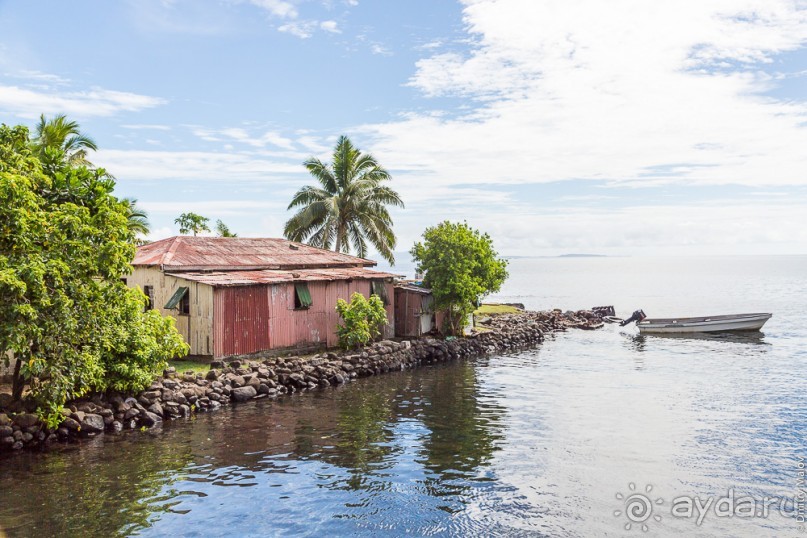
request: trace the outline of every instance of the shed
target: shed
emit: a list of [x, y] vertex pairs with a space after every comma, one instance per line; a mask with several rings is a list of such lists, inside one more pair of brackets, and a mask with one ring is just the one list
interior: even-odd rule
[[401, 337], [416, 337], [431, 332], [435, 325], [435, 317], [432, 306], [433, 302], [433, 297], [430, 289], [408, 282], [398, 282], [394, 288], [395, 320], [395, 335]]
[[[281, 239], [267, 238], [218, 238], [177, 236], [140, 247], [133, 263], [133, 271], [127, 278], [127, 285], [140, 287], [149, 299], [149, 306], [175, 318], [178, 329], [191, 348], [191, 355], [217, 357], [279, 349], [323, 347], [337, 345], [336, 327], [340, 320], [335, 310], [336, 301], [341, 298], [347, 300], [356, 291], [368, 297], [373, 292], [393, 298], [392, 274], [370, 269], [376, 262]], [[388, 299], [386, 305], [389, 323], [384, 336], [392, 336], [394, 325], [394, 304]]]

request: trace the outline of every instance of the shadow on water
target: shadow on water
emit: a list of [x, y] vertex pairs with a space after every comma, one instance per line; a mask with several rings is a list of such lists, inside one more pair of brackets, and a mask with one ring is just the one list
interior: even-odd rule
[[[256, 506], [238, 506], [238, 513], [265, 512], [270, 503], [293, 503], [320, 490], [350, 493], [320, 501], [327, 519], [345, 511], [361, 519], [388, 507], [372, 505], [374, 496], [364, 508], [351, 505], [361, 493], [416, 485], [419, 494], [431, 498], [443, 511], [446, 503], [436, 498], [451, 496], [454, 509], [461, 509], [466, 489], [483, 474], [479, 469], [489, 463], [502, 436], [504, 410], [491, 402], [480, 403], [478, 375], [472, 362], [370, 378], [337, 389], [233, 407], [187, 421], [168, 423], [160, 432], [138, 433], [92, 442], [82, 448], [42, 454], [20, 454], [0, 461], [0, 491], [4, 491], [0, 520], [8, 536], [48, 535], [69, 536], [128, 535], [150, 529], [161, 534], [183, 534], [183, 522], [213, 517], [220, 502], [205, 499], [215, 491], [254, 487], [258, 498], [242, 501]], [[273, 489], [275, 479], [283, 476], [284, 486]], [[309, 471], [313, 462], [317, 472]]]

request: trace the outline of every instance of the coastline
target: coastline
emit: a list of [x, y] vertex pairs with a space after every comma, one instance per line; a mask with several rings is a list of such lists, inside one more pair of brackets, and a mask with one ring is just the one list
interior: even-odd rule
[[13, 452], [29, 449], [44, 450], [66, 444], [80, 444], [82, 440], [106, 434], [119, 434], [131, 430], [146, 430], [162, 426], [164, 421], [187, 418], [197, 412], [214, 411], [225, 405], [267, 398], [272, 399], [291, 393], [325, 389], [361, 378], [443, 362], [476, 357], [532, 347], [541, 343], [547, 333], [564, 331], [570, 328], [595, 329], [601, 326], [601, 317], [587, 309], [576, 312], [553, 310], [492, 316], [481, 322], [482, 331], [462, 338], [442, 339], [427, 336], [413, 339], [379, 341], [360, 349], [327, 352], [308, 357], [289, 357], [235, 356], [212, 362], [209, 371], [178, 374], [170, 367], [146, 389], [136, 394], [95, 394], [68, 403], [62, 412], [65, 418], [56, 430], [49, 430], [34, 413], [0, 408], [0, 452]]

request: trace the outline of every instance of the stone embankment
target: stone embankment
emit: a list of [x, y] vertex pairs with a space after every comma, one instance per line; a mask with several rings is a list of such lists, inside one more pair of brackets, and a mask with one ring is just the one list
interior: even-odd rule
[[196, 412], [216, 410], [224, 405], [337, 386], [358, 378], [413, 368], [418, 366], [525, 348], [540, 343], [546, 333], [575, 328], [596, 328], [602, 325], [599, 316], [589, 311], [566, 312], [532, 312], [495, 316], [483, 321], [481, 331], [465, 338], [443, 339], [428, 337], [400, 341], [384, 340], [359, 350], [302, 357], [266, 358], [256, 355], [245, 357], [231, 357], [226, 361], [214, 361], [207, 372], [178, 374], [171, 367], [147, 389], [136, 395], [95, 394], [88, 398], [71, 402], [61, 411], [65, 418], [56, 430], [48, 430], [36, 415], [10, 403], [7, 395], [0, 394], [0, 451], [44, 447], [60, 442], [74, 441], [105, 434], [159, 426], [166, 420], [188, 417]]

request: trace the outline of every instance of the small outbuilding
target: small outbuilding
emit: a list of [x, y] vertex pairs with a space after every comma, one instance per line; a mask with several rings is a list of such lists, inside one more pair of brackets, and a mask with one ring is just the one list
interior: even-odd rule
[[355, 291], [367, 296], [377, 293], [385, 302], [389, 324], [383, 337], [392, 337], [395, 325], [394, 314], [393, 274], [373, 270], [374, 261], [274, 238], [231, 238], [176, 236], [139, 247], [131, 274], [126, 277], [127, 285], [141, 288], [149, 300], [148, 306], [176, 319], [177, 328], [190, 346], [190, 355], [216, 358], [232, 355], [290, 348], [318, 348], [337, 345], [336, 327], [340, 320], [335, 308], [338, 298], [348, 300]]
[[431, 332], [435, 327], [435, 315], [433, 311], [433, 298], [431, 290], [410, 282], [399, 282], [394, 286], [395, 324], [395, 335], [401, 337], [417, 337]]

